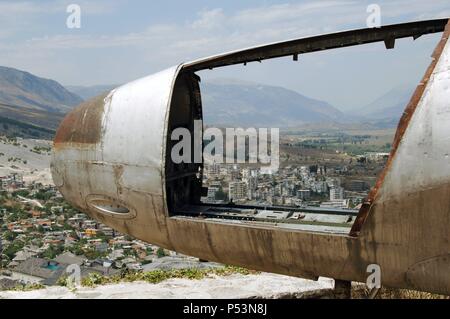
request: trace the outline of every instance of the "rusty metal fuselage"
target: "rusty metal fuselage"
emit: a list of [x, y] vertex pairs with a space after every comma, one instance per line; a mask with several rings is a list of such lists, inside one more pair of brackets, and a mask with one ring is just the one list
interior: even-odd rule
[[[365, 282], [368, 275], [366, 266], [377, 263], [381, 268], [381, 279], [383, 286], [408, 288], [450, 295], [450, 103], [450, 27], [447, 20], [443, 19], [371, 29], [357, 30], [354, 35], [349, 31], [328, 36], [296, 40], [243, 50], [180, 65], [124, 85], [103, 96], [83, 104], [71, 112], [62, 123], [56, 135], [51, 169], [55, 183], [65, 198], [77, 208], [113, 228], [140, 239], [178, 252], [208, 260], [247, 267], [253, 269], [309, 278], [325, 276], [337, 279]], [[198, 166], [179, 168], [170, 163], [168, 138], [173, 128], [181, 126], [191, 129], [193, 120], [201, 117], [201, 100], [195, 71], [250, 61], [371, 42], [425, 34], [443, 31], [443, 35], [433, 55], [431, 64], [408, 105], [400, 122], [388, 163], [348, 234], [338, 234], [277, 228], [270, 225], [243, 223], [230, 223], [177, 216], [172, 213], [174, 206], [185, 204], [197, 196], [198, 186], [194, 176]], [[184, 170], [188, 174], [178, 174]]]

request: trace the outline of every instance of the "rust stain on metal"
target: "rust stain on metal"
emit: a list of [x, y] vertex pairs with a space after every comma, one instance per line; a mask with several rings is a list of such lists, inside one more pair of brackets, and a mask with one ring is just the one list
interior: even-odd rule
[[123, 165], [114, 165], [113, 167], [114, 175], [114, 179], [118, 194], [121, 194], [122, 192], [122, 184], [121, 186], [122, 177], [124, 170], [124, 169]]
[[450, 22], [448, 22], [440, 41], [437, 45], [432, 55], [432, 61], [427, 69], [423, 78], [419, 85], [418, 85], [403, 114], [399, 122], [393, 142], [389, 158], [375, 185], [371, 190], [366, 201], [362, 206], [349, 234], [349, 235], [354, 237], [358, 236], [361, 229], [371, 210], [373, 202], [376, 200], [379, 189], [383, 183], [386, 175], [389, 170], [398, 147], [402, 139], [410, 121], [416, 109], [418, 104], [422, 97], [429, 80], [435, 68], [450, 35]]
[[98, 143], [101, 137], [101, 123], [104, 110], [105, 100], [107, 93], [105, 93], [89, 100], [81, 104], [68, 114], [61, 123], [54, 140], [54, 146], [56, 150], [64, 144], [94, 144]]

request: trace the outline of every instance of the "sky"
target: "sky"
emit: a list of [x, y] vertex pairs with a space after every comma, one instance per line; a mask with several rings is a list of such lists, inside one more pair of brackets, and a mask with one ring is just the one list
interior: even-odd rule
[[[0, 0], [0, 65], [21, 69], [42, 77], [53, 79], [65, 85], [78, 85], [121, 84], [183, 62], [236, 49], [265, 43], [338, 31], [366, 27], [368, 5], [374, 3], [381, 7], [381, 25], [450, 16], [450, 0], [413, 0], [365, 1], [342, 0], [304, 1], [270, 1], [204, 0], [176, 1], [74, 0], [6, 1]], [[233, 78], [289, 88], [308, 96], [326, 101], [343, 110], [361, 107], [371, 102], [394, 87], [408, 83], [417, 83], [423, 74], [440, 35], [423, 36], [415, 41], [408, 39], [398, 41], [395, 50], [388, 50], [380, 43], [303, 55], [296, 63], [289, 57], [213, 70], [199, 73], [204, 81], [216, 78]], [[81, 10], [80, 28], [68, 28], [66, 22], [70, 14], [66, 11], [68, 4], [78, 4]]]

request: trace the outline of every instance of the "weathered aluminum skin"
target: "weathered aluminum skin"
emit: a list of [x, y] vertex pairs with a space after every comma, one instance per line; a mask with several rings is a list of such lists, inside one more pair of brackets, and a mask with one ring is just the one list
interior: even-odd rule
[[[82, 211], [89, 211], [91, 216], [125, 233], [131, 233], [156, 243], [166, 243], [163, 169], [163, 146], [165, 142], [166, 118], [174, 79], [178, 73], [178, 66], [124, 85], [110, 92], [107, 96], [86, 102], [70, 113], [61, 124], [54, 141], [54, 151], [51, 170], [54, 180], [64, 197]], [[94, 207], [102, 201], [114, 201], [118, 206], [130, 208], [130, 214], [108, 214]]]
[[[448, 24], [446, 30], [433, 56], [434, 59], [406, 109], [398, 129], [389, 161], [349, 235], [341, 235], [236, 224], [179, 217], [169, 217], [165, 200], [164, 164], [168, 113], [174, 82], [182, 65], [136, 81], [112, 91], [104, 98], [81, 106], [66, 117], [56, 135], [52, 168], [54, 181], [67, 200], [96, 219], [120, 231], [169, 249], [208, 260], [248, 267], [254, 269], [310, 278], [325, 276], [343, 280], [366, 281], [368, 264], [380, 264], [382, 284], [390, 287], [409, 288], [450, 295], [449, 261], [450, 257], [450, 158], [450, 45], [449, 40], [450, 28]], [[107, 202], [114, 202], [119, 208], [128, 207], [129, 213], [109, 214], [102, 210]]]

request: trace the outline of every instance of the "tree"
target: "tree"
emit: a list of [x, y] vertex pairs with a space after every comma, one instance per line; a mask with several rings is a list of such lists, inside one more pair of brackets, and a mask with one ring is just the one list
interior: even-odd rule
[[227, 194], [224, 192], [222, 187], [220, 187], [218, 191], [215, 194], [215, 199], [218, 200], [226, 200], [227, 198]]
[[42, 257], [43, 257], [47, 259], [53, 259], [58, 255], [63, 252], [63, 248], [60, 246], [58, 246], [50, 245], [49, 248], [42, 253]]
[[23, 243], [19, 242], [15, 242], [10, 245], [5, 249], [4, 248], [3, 254], [5, 255], [11, 260], [15, 257], [16, 253], [20, 251], [23, 247]]
[[80, 244], [74, 244], [73, 246], [69, 248], [69, 251], [76, 255], [82, 255], [84, 254], [84, 250], [82, 248]]
[[36, 199], [47, 201], [53, 196], [53, 192], [49, 191], [41, 190], [34, 195], [35, 200]]
[[27, 190], [18, 190], [20, 191], [16, 191], [12, 193], [13, 197], [22, 196], [22, 197], [26, 197], [28, 196], [30, 192]]
[[89, 249], [85, 251], [84, 250], [84, 255], [90, 260], [94, 260], [99, 258], [103, 258], [107, 256], [107, 251], [105, 252], [101, 252], [97, 251], [94, 249]]
[[166, 254], [163, 248], [160, 247], [160, 249], [159, 247], [156, 253], [158, 258], [160, 258], [166, 256]]
[[3, 236], [6, 240], [11, 241], [13, 241], [17, 236], [17, 234], [13, 232], [9, 231], [5, 231]]

